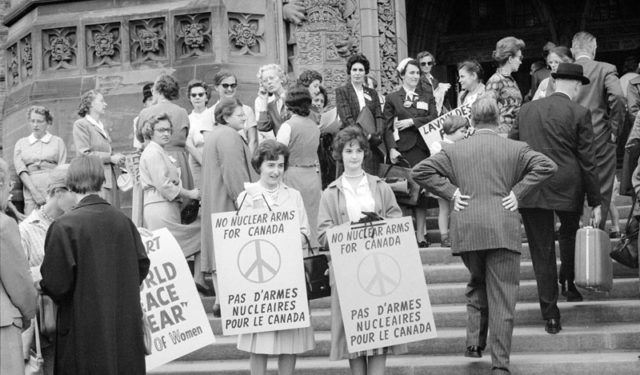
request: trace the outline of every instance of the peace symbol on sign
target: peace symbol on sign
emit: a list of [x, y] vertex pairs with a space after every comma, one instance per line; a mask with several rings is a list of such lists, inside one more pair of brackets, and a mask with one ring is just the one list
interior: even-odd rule
[[257, 239], [249, 242], [240, 249], [237, 260], [238, 269], [243, 277], [247, 280], [254, 283], [264, 283], [269, 281], [277, 275], [281, 265], [281, 257], [279, 252], [275, 245], [270, 242], [263, 239]]
[[363, 291], [372, 296], [385, 296], [393, 293], [400, 284], [401, 280], [401, 270], [399, 265], [395, 259], [387, 254], [379, 253], [373, 253], [364, 258], [360, 263], [358, 267], [358, 282]]

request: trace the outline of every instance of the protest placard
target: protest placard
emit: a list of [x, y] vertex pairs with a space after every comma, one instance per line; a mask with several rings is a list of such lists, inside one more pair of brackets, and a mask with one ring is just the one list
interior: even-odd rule
[[410, 216], [365, 224], [341, 225], [328, 230], [329, 244], [349, 353], [417, 341], [436, 337], [436, 330], [423, 269], [414, 235], [413, 225]]
[[302, 247], [298, 212], [294, 209], [282, 210], [253, 210], [212, 214], [213, 238], [218, 279], [223, 334], [227, 335], [281, 330], [308, 327], [310, 322], [304, 273]]
[[152, 232], [152, 237], [141, 232], [142, 240], [145, 245], [150, 262], [150, 270], [141, 287], [141, 304], [147, 324], [151, 332], [152, 353], [146, 356], [146, 367], [148, 371], [203, 347], [212, 344], [215, 340], [209, 321], [194, 283], [190, 270], [178, 243], [166, 228]]
[[446, 118], [454, 115], [464, 117], [470, 120], [471, 114], [471, 104], [466, 104], [452, 110], [419, 128], [419, 132], [432, 153], [434, 153], [433, 144], [442, 140], [443, 136], [442, 124]]

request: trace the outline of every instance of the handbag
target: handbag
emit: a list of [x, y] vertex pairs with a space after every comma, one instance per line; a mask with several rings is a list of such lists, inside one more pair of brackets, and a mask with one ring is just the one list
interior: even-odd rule
[[188, 202], [181, 210], [181, 224], [191, 224], [197, 219], [199, 211], [200, 205], [200, 201], [193, 199]]
[[42, 356], [40, 338], [40, 332], [38, 328], [38, 319], [33, 319], [32, 322], [34, 326], [33, 332], [35, 337], [36, 346], [35, 351], [32, 349], [29, 356], [28, 360], [25, 365], [25, 375], [44, 375], [43, 365], [44, 361]]
[[40, 295], [38, 299], [38, 315], [37, 317], [39, 321], [40, 332], [44, 335], [51, 338], [55, 335], [56, 329], [57, 310], [57, 306], [53, 300], [48, 296], [44, 295]]
[[624, 232], [619, 242], [614, 247], [610, 253], [610, 257], [617, 262], [630, 268], [636, 269], [639, 268], [638, 251], [638, 240], [639, 224], [637, 219], [633, 217], [633, 213], [636, 203], [636, 199], [634, 199]]
[[304, 237], [307, 244], [310, 255], [304, 258], [304, 263], [305, 279], [307, 291], [307, 298], [310, 300], [326, 297], [331, 295], [331, 289], [329, 275], [329, 262], [327, 256], [324, 254], [315, 254], [311, 246], [307, 236], [303, 234]]
[[636, 169], [640, 155], [640, 139], [635, 139], [625, 147], [624, 154], [621, 177], [620, 179], [619, 194], [626, 196], [634, 196], [635, 194], [632, 183], [632, 177], [635, 169]]
[[378, 174], [384, 182], [385, 182], [390, 186], [396, 197], [397, 203], [409, 206], [415, 206], [417, 205], [421, 187], [410, 177], [411, 169], [391, 164], [380, 164]]

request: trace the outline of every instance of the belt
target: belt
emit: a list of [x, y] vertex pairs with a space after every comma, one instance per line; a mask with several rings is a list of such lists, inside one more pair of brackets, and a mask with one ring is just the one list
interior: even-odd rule
[[58, 164], [59, 163], [52, 161], [42, 160], [37, 162], [31, 163], [26, 165], [27, 170], [31, 172], [36, 171], [55, 168]]

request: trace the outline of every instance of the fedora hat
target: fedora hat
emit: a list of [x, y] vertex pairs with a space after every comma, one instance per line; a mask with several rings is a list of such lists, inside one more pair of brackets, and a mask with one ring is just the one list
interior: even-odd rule
[[590, 80], [584, 76], [583, 71], [582, 65], [571, 63], [560, 63], [555, 73], [551, 73], [551, 76], [555, 79], [567, 79], [580, 81], [583, 84], [589, 84]]

